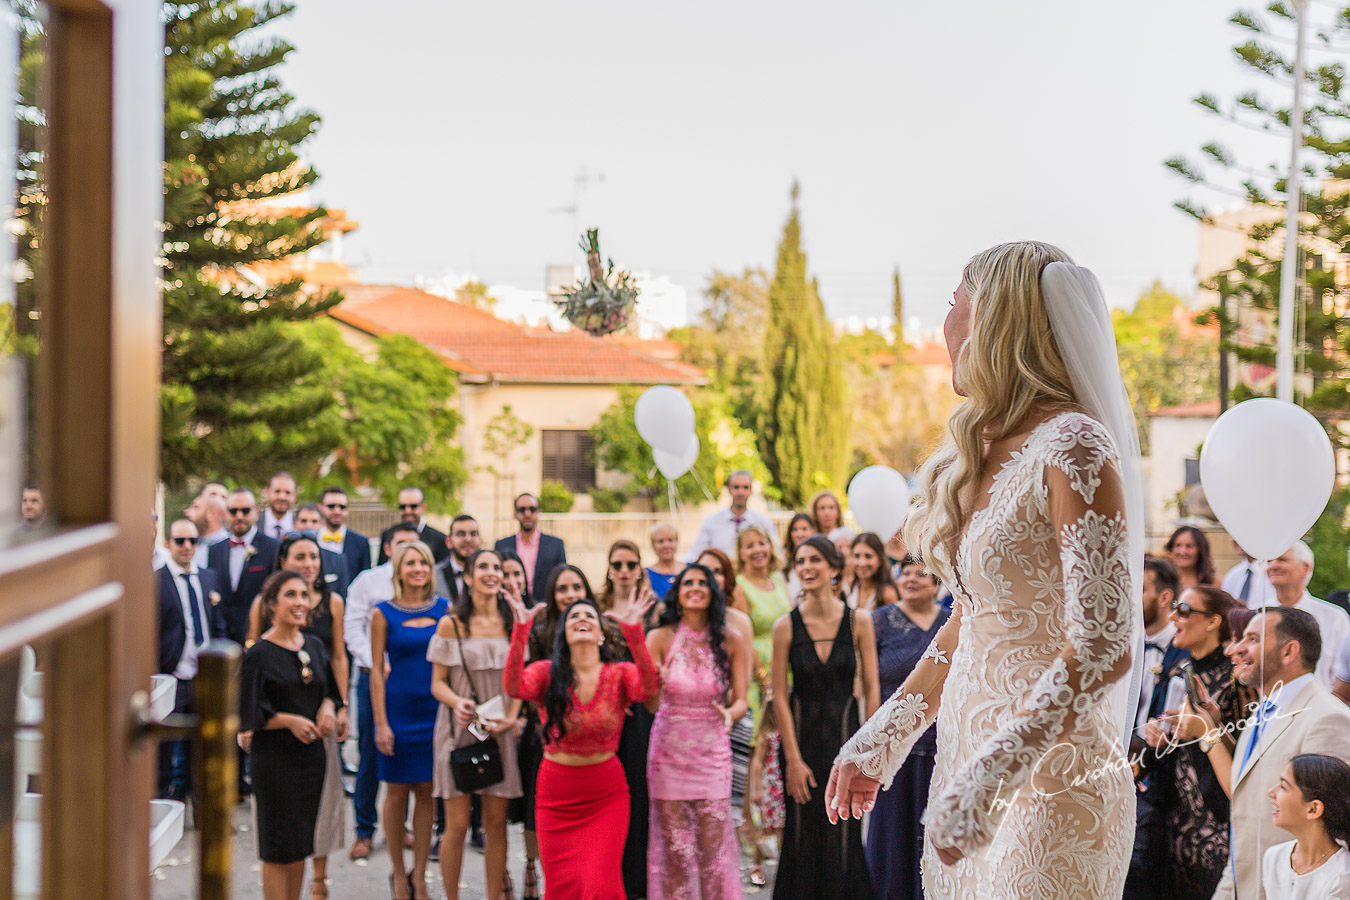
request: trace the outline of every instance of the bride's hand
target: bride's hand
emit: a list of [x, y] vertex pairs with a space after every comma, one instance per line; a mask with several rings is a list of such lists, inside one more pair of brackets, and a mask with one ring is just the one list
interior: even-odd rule
[[826, 810], [831, 823], [837, 823], [840, 819], [859, 818], [873, 808], [880, 788], [880, 782], [862, 774], [854, 763], [836, 764], [831, 769], [825, 795]]

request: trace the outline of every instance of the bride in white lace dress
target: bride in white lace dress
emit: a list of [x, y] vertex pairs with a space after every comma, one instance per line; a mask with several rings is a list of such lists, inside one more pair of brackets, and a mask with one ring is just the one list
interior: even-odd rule
[[908, 680], [841, 750], [831, 775], [826, 804], [843, 818], [869, 810], [880, 786], [888, 786], [915, 741], [936, 718], [939, 749], [926, 817], [923, 878], [927, 898], [1108, 898], [1121, 896], [1134, 834], [1134, 787], [1122, 747], [1132, 666], [1139, 627], [1138, 569], [1142, 561], [1142, 521], [1133, 417], [1123, 396], [1106, 307], [1095, 278], [1050, 245], [1028, 242], [996, 246], [968, 264], [945, 327], [957, 391], [968, 398], [949, 423], [948, 438], [920, 473], [924, 490], [907, 524], [907, 541], [938, 571], [955, 596], [954, 612]]

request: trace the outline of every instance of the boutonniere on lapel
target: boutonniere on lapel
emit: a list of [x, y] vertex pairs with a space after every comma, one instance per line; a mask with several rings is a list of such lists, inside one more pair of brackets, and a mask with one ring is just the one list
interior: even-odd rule
[[250, 544], [245, 547], [245, 559], [247, 560], [251, 558], [256, 555], [258, 551], [257, 551], [256, 547]]
[[220, 604], [222, 599], [220, 593], [216, 591], [211, 591], [208, 595], [208, 600], [212, 606], [216, 606]]
[[311, 659], [306, 650], [302, 649], [296, 652], [302, 667], [301, 672], [302, 679], [305, 684], [309, 684], [313, 677], [313, 672], [310, 666]]
[[1163, 672], [1163, 667], [1161, 663], [1156, 663], [1158, 664], [1153, 665], [1150, 670], [1152, 675], [1156, 678], [1160, 678]]

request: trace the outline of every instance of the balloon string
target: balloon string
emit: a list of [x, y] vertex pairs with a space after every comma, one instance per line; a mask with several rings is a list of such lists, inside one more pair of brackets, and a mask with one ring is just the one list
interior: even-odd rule
[[693, 477], [707, 499], [708, 501], [712, 502], [717, 499], [714, 497], [693, 468], [691, 468], [689, 472]]
[[675, 486], [673, 480], [667, 478], [668, 490], [668, 495], [669, 511], [672, 525], [676, 525], [676, 497]]

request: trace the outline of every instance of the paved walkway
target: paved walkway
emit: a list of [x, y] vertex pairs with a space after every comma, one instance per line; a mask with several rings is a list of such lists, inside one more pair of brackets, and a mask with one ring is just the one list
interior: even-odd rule
[[[377, 900], [388, 896], [389, 863], [383, 842], [378, 840], [370, 859], [352, 863], [343, 852], [329, 859], [330, 897], [334, 900]], [[153, 877], [152, 900], [197, 900], [197, 832], [187, 833]], [[242, 804], [235, 810], [234, 873], [232, 896], [238, 900], [261, 900], [260, 871], [250, 805]], [[460, 900], [485, 900], [482, 855], [466, 847], [460, 882]], [[509, 867], [516, 881], [517, 899], [524, 860], [523, 840], [520, 826], [511, 826], [509, 833], [510, 850]], [[438, 863], [429, 865], [431, 898], [444, 898]], [[772, 869], [769, 865], [770, 887], [757, 888], [745, 883], [746, 896], [767, 898], [772, 891]], [[308, 900], [308, 882], [303, 897]]]

